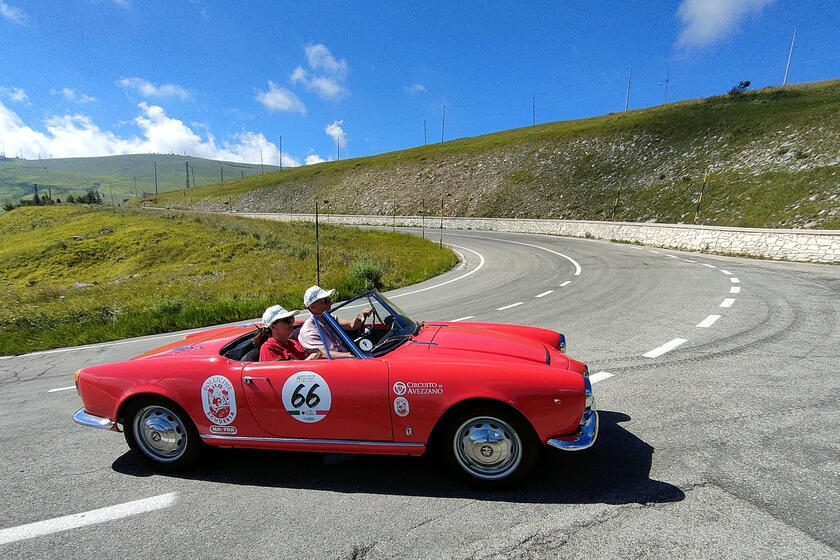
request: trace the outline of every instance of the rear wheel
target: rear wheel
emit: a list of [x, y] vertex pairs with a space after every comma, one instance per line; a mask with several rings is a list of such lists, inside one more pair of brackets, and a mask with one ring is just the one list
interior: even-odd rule
[[186, 470], [193, 465], [197, 459], [202, 445], [198, 433], [189, 417], [180, 407], [163, 398], [149, 398], [134, 403], [126, 413], [124, 423], [125, 438], [130, 447], [145, 463], [158, 470], [165, 471]]
[[537, 440], [530, 426], [515, 414], [501, 407], [476, 407], [457, 415], [450, 421], [443, 440], [445, 459], [454, 472], [476, 485], [489, 488], [504, 487], [517, 481], [533, 467], [538, 457], [539, 449]]

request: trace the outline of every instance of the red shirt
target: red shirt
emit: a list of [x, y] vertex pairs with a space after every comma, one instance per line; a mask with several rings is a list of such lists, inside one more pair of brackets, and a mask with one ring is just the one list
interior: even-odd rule
[[262, 346], [260, 352], [260, 361], [297, 360], [304, 360], [308, 354], [298, 342], [294, 340], [288, 340], [283, 344], [270, 336]]

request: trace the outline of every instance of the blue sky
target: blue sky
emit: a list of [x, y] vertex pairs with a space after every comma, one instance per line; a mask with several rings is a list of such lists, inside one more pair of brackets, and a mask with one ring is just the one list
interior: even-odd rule
[[840, 78], [840, 12], [836, 1], [749, 0], [485, 2], [320, 2], [80, 0], [52, 1], [0, 0], [0, 147], [7, 157], [74, 157], [137, 153], [185, 153], [198, 157], [279, 164], [281, 139], [284, 166], [299, 165], [337, 158], [358, 157], [418, 146], [427, 143], [439, 142], [445, 105], [445, 140], [531, 125], [533, 105], [537, 124], [623, 111], [630, 68], [630, 110], [663, 103], [668, 73], [668, 102], [723, 93], [742, 80], [751, 80], [753, 89], [781, 84], [795, 27], [797, 34], [788, 83]]

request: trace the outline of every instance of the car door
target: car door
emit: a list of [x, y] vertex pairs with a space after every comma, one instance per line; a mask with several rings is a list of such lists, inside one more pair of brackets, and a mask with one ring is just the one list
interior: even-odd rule
[[242, 371], [243, 388], [248, 404], [254, 416], [263, 429], [279, 437], [368, 441], [392, 441], [388, 386], [388, 366], [383, 360], [375, 358], [351, 359], [266, 362], [247, 364]]

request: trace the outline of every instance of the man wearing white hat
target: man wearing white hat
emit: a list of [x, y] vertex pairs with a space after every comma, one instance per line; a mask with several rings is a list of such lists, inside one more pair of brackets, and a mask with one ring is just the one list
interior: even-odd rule
[[[304, 323], [298, 335], [298, 340], [304, 349], [324, 351], [325, 345], [329, 353], [329, 358], [351, 358], [355, 356], [321, 316], [330, 309], [332, 302], [331, 297], [336, 290], [324, 290], [316, 285], [306, 290], [304, 297], [304, 305], [309, 309], [311, 316]], [[364, 319], [372, 313], [372, 309], [366, 308], [353, 320], [333, 318], [343, 330], [354, 330], [360, 328], [364, 322]], [[324, 340], [322, 340], [319, 330], [323, 334]]]
[[294, 318], [300, 311], [288, 311], [280, 305], [275, 305], [266, 309], [262, 317], [263, 329], [267, 330], [270, 335], [260, 347], [260, 361], [295, 360], [304, 360], [321, 358], [321, 354], [319, 350], [310, 351], [303, 348], [297, 341], [288, 339], [294, 330]]

